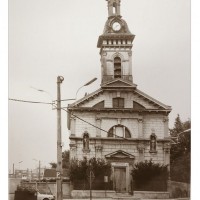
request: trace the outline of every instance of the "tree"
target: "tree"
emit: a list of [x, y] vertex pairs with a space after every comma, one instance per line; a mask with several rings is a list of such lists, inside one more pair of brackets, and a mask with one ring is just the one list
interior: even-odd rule
[[[68, 169], [69, 167], [70, 152], [69, 150], [64, 150], [66, 151], [62, 152], [62, 168], [64, 169]], [[52, 169], [56, 169], [57, 165], [58, 164], [54, 162], [50, 162], [52, 163], [48, 163], [50, 164]]]
[[174, 128], [169, 130], [172, 137], [172, 145], [170, 154], [171, 174], [171, 179], [176, 181], [189, 182], [190, 182], [190, 165], [191, 139], [191, 132], [190, 130], [191, 126], [191, 122], [189, 118], [186, 122], [182, 122], [179, 115], [178, 114], [176, 120], [175, 118]]
[[64, 150], [66, 151], [62, 152], [62, 166], [64, 169], [68, 169], [70, 164], [69, 159], [70, 161], [70, 151], [68, 150]]
[[56, 169], [57, 165], [58, 164], [54, 162], [50, 162], [52, 163], [48, 163], [50, 164], [52, 169]]

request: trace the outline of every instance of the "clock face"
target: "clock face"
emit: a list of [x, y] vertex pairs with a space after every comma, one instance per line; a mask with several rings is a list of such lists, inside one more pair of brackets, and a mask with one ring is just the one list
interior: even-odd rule
[[112, 25], [113, 30], [115, 31], [119, 31], [121, 28], [121, 24], [118, 22], [114, 22]]

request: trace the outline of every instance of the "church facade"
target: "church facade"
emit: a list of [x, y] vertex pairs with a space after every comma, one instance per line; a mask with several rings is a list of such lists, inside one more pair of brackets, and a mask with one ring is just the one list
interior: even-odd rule
[[68, 106], [69, 113], [68, 120], [68, 128], [71, 132], [70, 139], [70, 157], [81, 160], [85, 157], [90, 158], [102, 158], [111, 162], [112, 170], [113, 189], [119, 192], [129, 192], [131, 179], [130, 172], [136, 162], [152, 159], [153, 162], [164, 164], [170, 164], [170, 140], [168, 128], [168, 116], [172, 108], [164, 104], [146, 94], [138, 89], [136, 84], [133, 82], [132, 65], [132, 47], [135, 36], [130, 31], [126, 22], [122, 17], [120, 11], [120, 0], [108, 0], [108, 18], [106, 22], [103, 34], [99, 36], [97, 47], [100, 48], [101, 64], [101, 85], [99, 89]]

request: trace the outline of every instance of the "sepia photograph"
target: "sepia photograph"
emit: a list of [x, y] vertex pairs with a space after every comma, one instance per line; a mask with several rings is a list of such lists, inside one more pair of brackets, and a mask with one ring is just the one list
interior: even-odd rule
[[8, 99], [8, 200], [29, 200], [106, 199], [122, 200], [179, 199], [189, 200], [191, 196], [191, 0], [185, 0], [69, 0], [9, 0], [8, 5]]

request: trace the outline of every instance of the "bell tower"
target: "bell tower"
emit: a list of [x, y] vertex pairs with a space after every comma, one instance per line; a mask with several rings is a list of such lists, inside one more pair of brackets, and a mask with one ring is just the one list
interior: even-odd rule
[[116, 15], [120, 16], [120, 0], [107, 0], [108, 2], [108, 14], [109, 18], [111, 16], [118, 16]]
[[105, 24], [103, 34], [99, 36], [97, 47], [100, 48], [101, 64], [101, 72], [102, 80], [101, 85], [104, 85], [114, 80], [119, 79], [129, 83], [133, 83], [132, 68], [132, 43], [135, 36], [130, 32], [127, 24], [125, 20], [123, 20], [120, 11], [120, 0], [106, 0], [108, 3], [108, 18]]

